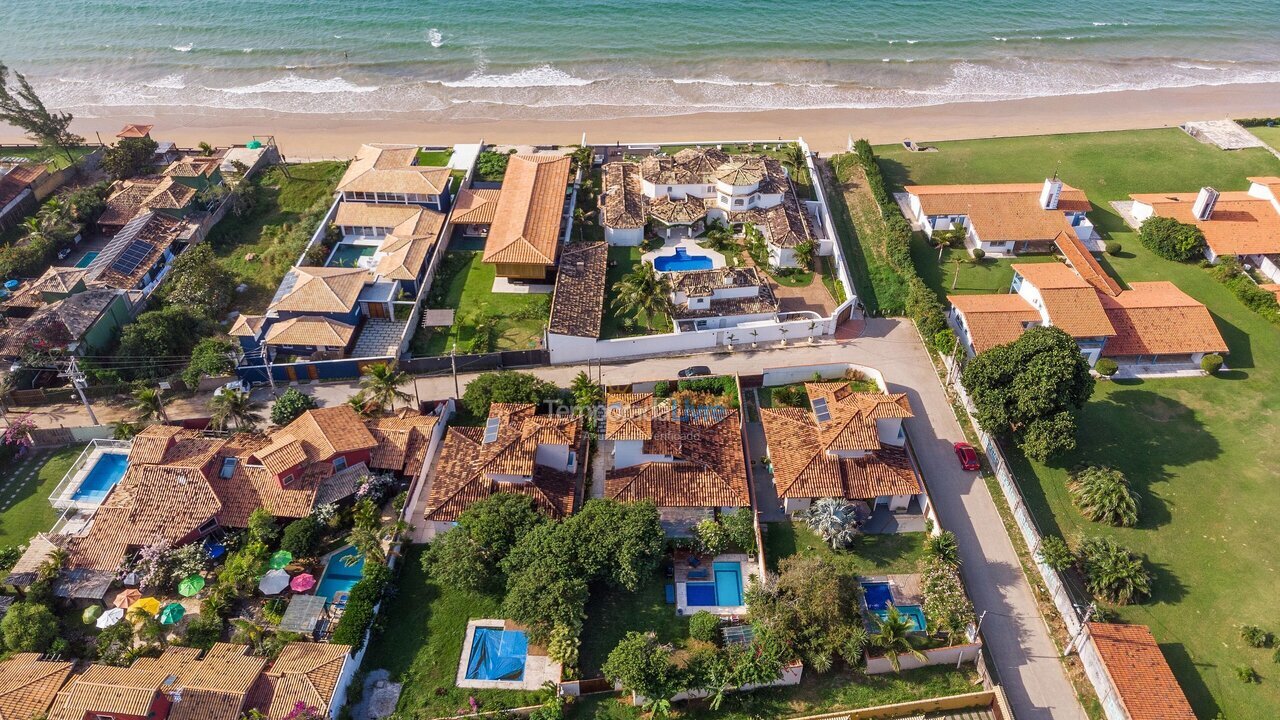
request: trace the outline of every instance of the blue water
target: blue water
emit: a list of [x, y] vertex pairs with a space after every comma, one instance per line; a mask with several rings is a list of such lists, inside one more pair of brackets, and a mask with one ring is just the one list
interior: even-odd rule
[[523, 631], [504, 630], [499, 628], [478, 626], [474, 630], [471, 651], [465, 677], [469, 679], [490, 680], [519, 681], [523, 679], [527, 652], [527, 638]]
[[710, 258], [705, 256], [690, 256], [683, 247], [676, 247], [672, 255], [658, 255], [653, 258], [653, 264], [656, 270], [663, 272], [672, 271], [681, 271], [704, 270], [712, 269], [713, 264]]
[[103, 453], [98, 459], [72, 495], [71, 500], [79, 502], [101, 502], [122, 477], [127, 469], [128, 463], [128, 456], [120, 453]]
[[742, 576], [740, 563], [734, 562], [714, 562], [713, 567], [718, 605], [725, 606], [742, 606]]
[[389, 0], [372, 4], [329, 0], [204, 0], [198, 4], [149, 0], [123, 3], [94, 0], [7, 0], [0, 4], [4, 62], [31, 77], [49, 105], [89, 116], [105, 107], [140, 109], [252, 109], [323, 113], [414, 112], [427, 120], [524, 117], [566, 119], [666, 115], [703, 111], [908, 106], [1143, 88], [1209, 85], [1280, 80], [1280, 4], [1271, 0], [1227, 0], [1209, 5], [1193, 0], [1088, 0], [1048, 4], [1037, 0], [887, 0], [853, 3], [836, 0], [738, 0], [728, 3], [690, 3], [673, 0], [627, 3], [605, 0], [488, 0], [478, 3]]
[[692, 607], [715, 606], [718, 604], [716, 600], [716, 587], [715, 583], [709, 582], [691, 582], [686, 584], [686, 595], [687, 605]]
[[[871, 583], [863, 583], [865, 601], [868, 608], [882, 619], [887, 618], [888, 614], [888, 607], [892, 602], [892, 596], [889, 584], [882, 582], [875, 582]], [[897, 605], [898, 612], [909, 621], [909, 630], [914, 631], [924, 631], [926, 627], [926, 619], [921, 607], [917, 605]]]
[[364, 560], [362, 556], [354, 565], [348, 566], [343, 562], [342, 558], [359, 554], [355, 547], [349, 547], [330, 557], [320, 581], [315, 590], [315, 594], [333, 600], [336, 594], [340, 592], [348, 592], [363, 576]]
[[100, 253], [97, 251], [91, 251], [86, 253], [75, 265], [76, 268], [87, 268]]

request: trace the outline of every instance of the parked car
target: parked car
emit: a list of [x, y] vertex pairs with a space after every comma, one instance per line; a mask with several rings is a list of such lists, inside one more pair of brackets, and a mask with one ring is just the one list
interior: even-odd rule
[[679, 371], [678, 376], [682, 378], [686, 378], [712, 375], [709, 366], [702, 366], [692, 366]]
[[232, 390], [242, 393], [249, 393], [251, 389], [250, 383], [243, 380], [236, 380], [228, 383], [214, 390], [214, 397], [220, 396], [226, 392]]
[[977, 471], [981, 469], [981, 465], [975, 448], [971, 445], [965, 442], [958, 442], [953, 445], [954, 451], [963, 469], [967, 471]]

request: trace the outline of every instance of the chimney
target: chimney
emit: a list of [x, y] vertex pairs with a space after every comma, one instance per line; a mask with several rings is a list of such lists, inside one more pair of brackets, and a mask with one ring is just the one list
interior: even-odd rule
[[1211, 187], [1202, 187], [1197, 196], [1192, 208], [1193, 215], [1199, 220], [1207, 220], [1211, 217], [1214, 207], [1219, 196], [1219, 192], [1215, 189]]
[[1052, 210], [1057, 209], [1062, 189], [1062, 183], [1056, 175], [1052, 178], [1045, 180], [1040, 197], [1040, 204], [1043, 209], [1048, 210]]

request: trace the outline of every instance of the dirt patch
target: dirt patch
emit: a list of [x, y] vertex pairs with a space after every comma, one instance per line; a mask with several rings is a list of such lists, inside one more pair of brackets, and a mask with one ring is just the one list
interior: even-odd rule
[[1154, 422], [1167, 423], [1182, 418], [1188, 413], [1189, 409], [1179, 403], [1161, 398], [1156, 398], [1135, 409], [1141, 414]]

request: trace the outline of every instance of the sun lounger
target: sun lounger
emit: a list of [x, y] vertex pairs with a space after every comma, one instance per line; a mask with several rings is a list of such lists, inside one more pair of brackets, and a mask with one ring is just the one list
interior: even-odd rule
[[675, 596], [675, 588], [673, 584], [665, 584], [665, 595], [667, 604], [675, 604], [676, 601]]
[[708, 578], [708, 571], [705, 569], [700, 569], [698, 570], [690, 571], [688, 574], [688, 579], [693, 580], [703, 580]]

